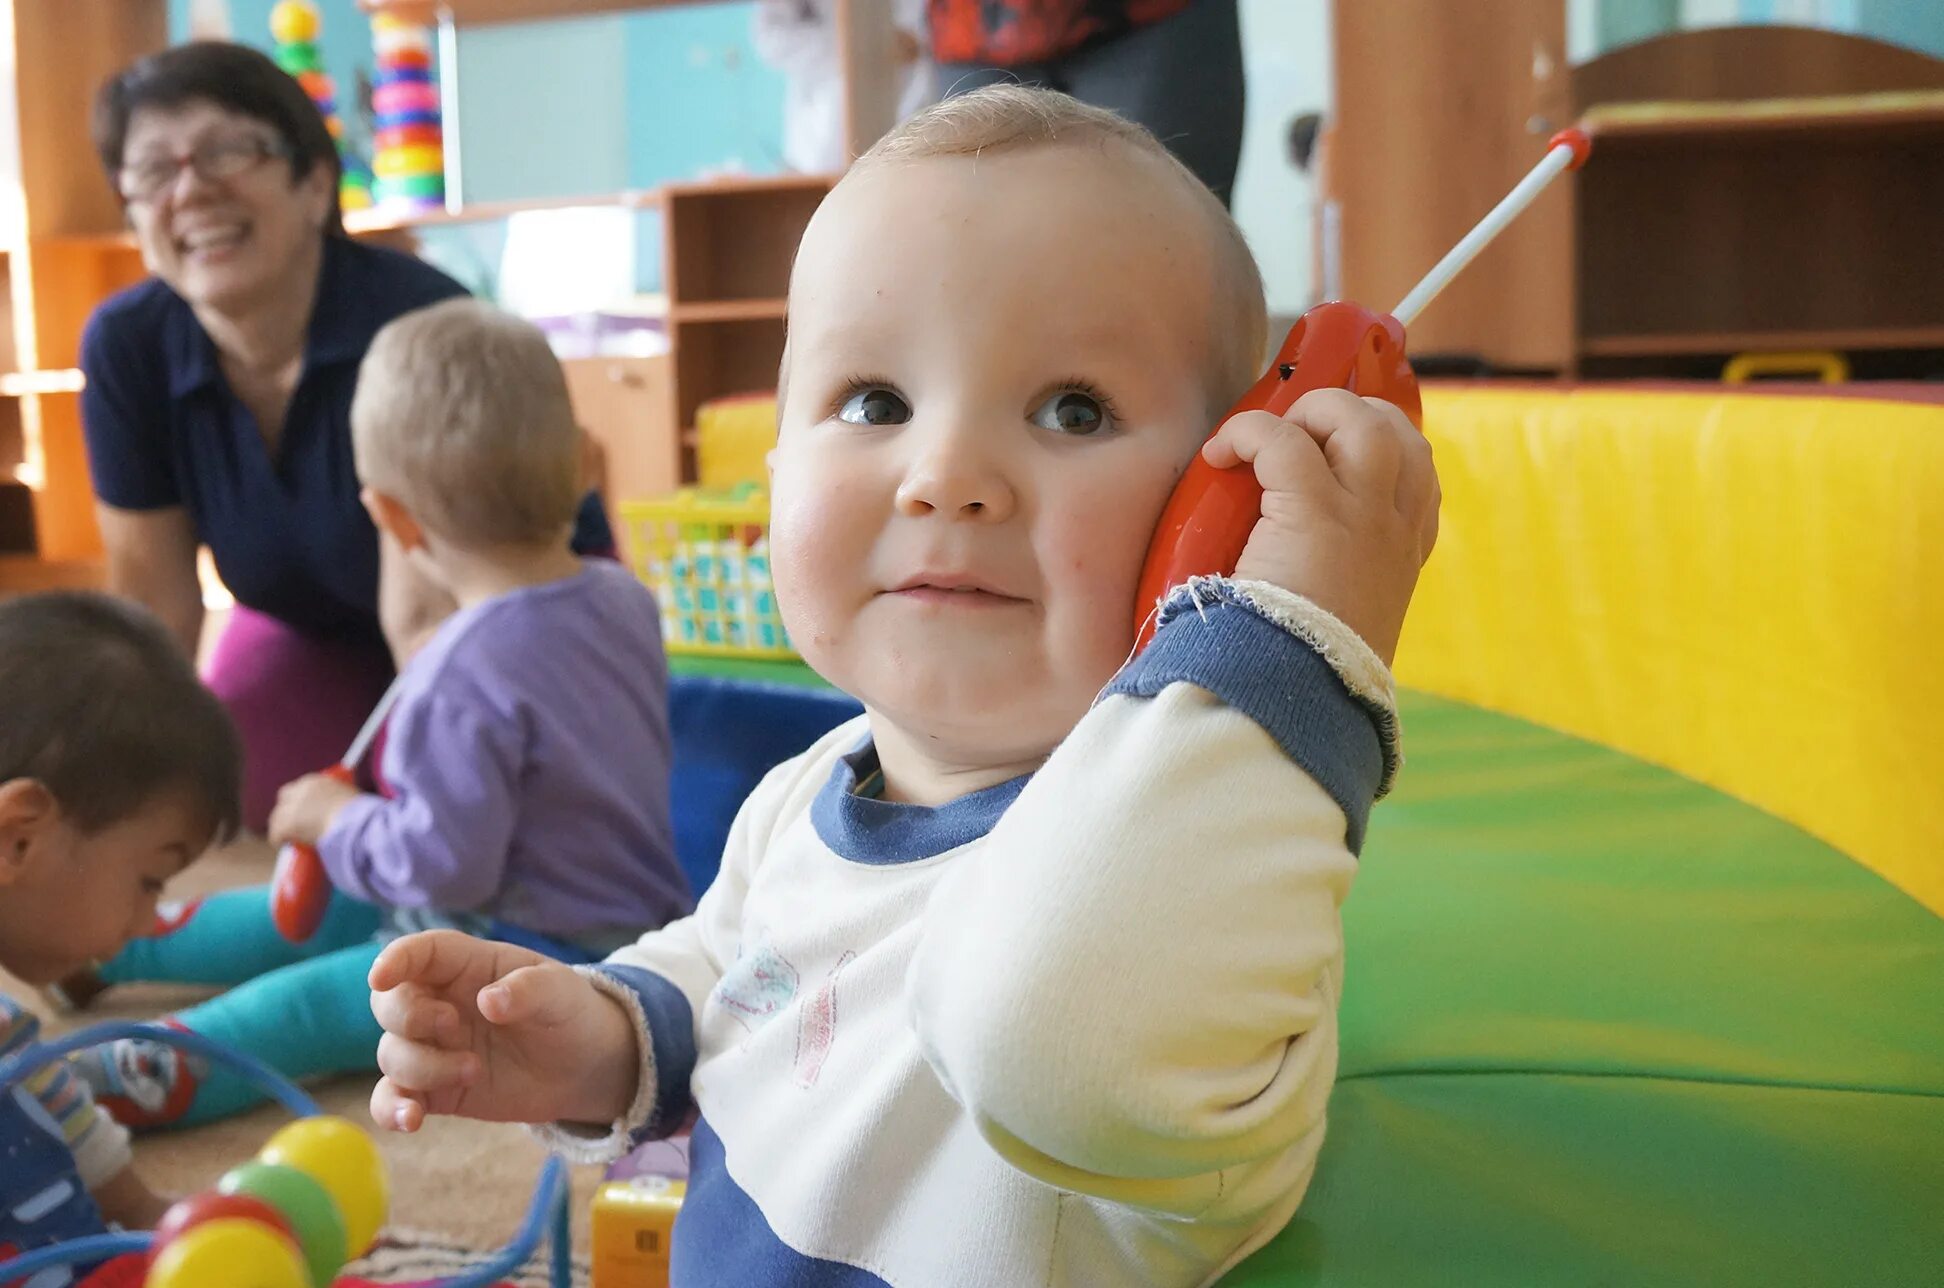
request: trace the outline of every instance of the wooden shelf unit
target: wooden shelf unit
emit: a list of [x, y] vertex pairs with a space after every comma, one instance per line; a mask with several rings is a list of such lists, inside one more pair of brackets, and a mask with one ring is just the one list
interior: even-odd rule
[[[1556, 184], [1413, 324], [1413, 353], [1467, 357], [1503, 371], [1577, 373], [1586, 361], [1626, 358], [1634, 368], [1752, 350], [1944, 351], [1944, 256], [1936, 250], [1944, 201], [1944, 60], [1865, 38], [1806, 28], [1742, 26], [1680, 32], [1622, 47], [1575, 68], [1565, 64], [1563, 6], [1540, 2], [1427, 10], [1415, 0], [1337, 0], [1337, 109], [1326, 147], [1325, 185], [1341, 229], [1343, 294], [1379, 306], [1395, 301], [1535, 162], [1550, 131], [1581, 118], [1595, 135], [1592, 161]], [[1450, 61], [1436, 51], [1462, 40], [1475, 57]], [[1425, 72], [1402, 83], [1392, 73], [1401, 60]]]
[[[101, 173], [87, 130], [92, 99], [102, 81], [137, 58], [164, 47], [167, 40], [167, 0], [0, 0], [0, 19], [13, 46], [13, 83], [3, 86], [18, 144], [18, 188], [8, 184], [0, 224], [9, 234], [4, 256], [6, 324], [0, 331], [0, 554], [35, 557], [49, 568], [92, 568], [100, 552], [80, 425], [79, 339], [87, 318], [101, 298], [144, 277], [139, 255], [127, 234], [118, 200]], [[29, 584], [21, 558], [0, 560], [0, 588]]]
[[783, 349], [789, 275], [801, 234], [835, 179], [830, 176], [797, 176], [772, 179], [673, 185], [663, 191], [665, 280], [669, 303], [668, 328], [673, 367], [669, 393], [679, 478], [694, 479], [693, 436], [697, 407], [713, 398], [774, 390]]

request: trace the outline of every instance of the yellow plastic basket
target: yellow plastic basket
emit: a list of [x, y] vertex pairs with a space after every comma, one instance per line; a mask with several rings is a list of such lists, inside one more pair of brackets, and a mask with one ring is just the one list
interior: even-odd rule
[[770, 569], [767, 493], [758, 486], [747, 484], [726, 493], [686, 488], [668, 497], [619, 504], [617, 512], [628, 533], [627, 550], [637, 576], [656, 594], [661, 610], [665, 649], [673, 654], [774, 659], [795, 659], [778, 611]]

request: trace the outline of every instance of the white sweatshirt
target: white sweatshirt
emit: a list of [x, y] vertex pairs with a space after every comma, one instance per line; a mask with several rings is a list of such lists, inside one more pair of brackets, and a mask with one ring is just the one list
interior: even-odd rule
[[694, 1119], [689, 1195], [675, 1235], [675, 1285], [1188, 1285], [1208, 1283], [1280, 1230], [1299, 1204], [1314, 1168], [1337, 1059], [1336, 1013], [1343, 966], [1339, 916], [1368, 810], [1396, 770], [1394, 706], [1387, 670], [1347, 627], [1306, 601], [1264, 584], [1205, 580], [1175, 592], [1159, 633], [1036, 773], [930, 809], [857, 794], [876, 762], [864, 720], [848, 723], [766, 777], [738, 815], [719, 875], [691, 917], [645, 937], [589, 973], [639, 1019], [642, 1077], [637, 1101], [600, 1142], [557, 1126], [542, 1135], [581, 1158], [607, 1157]]

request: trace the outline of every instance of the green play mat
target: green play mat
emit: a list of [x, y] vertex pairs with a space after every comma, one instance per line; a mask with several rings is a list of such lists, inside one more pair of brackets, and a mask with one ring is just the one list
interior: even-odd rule
[[1348, 956], [1340, 1073], [1315, 1183], [1290, 1228], [1225, 1280], [1225, 1288], [1411, 1288], [1418, 1285], [1944, 1285], [1944, 921], [1838, 852], [1752, 807], [1616, 752], [1464, 705], [1407, 693], [1402, 708], [1408, 762], [1395, 794], [1375, 811], [1345, 920]]

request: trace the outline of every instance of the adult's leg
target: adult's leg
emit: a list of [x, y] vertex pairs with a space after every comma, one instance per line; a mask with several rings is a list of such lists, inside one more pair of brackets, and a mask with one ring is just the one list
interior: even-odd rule
[[1231, 204], [1243, 130], [1245, 93], [1237, 0], [1196, 0], [1172, 18], [1120, 35], [1092, 42], [1057, 62], [1053, 69], [1056, 84], [1082, 101], [1111, 110], [1146, 127], [1225, 203]]
[[[363, 943], [271, 972], [165, 1021], [258, 1057], [289, 1078], [300, 1079], [341, 1072], [377, 1069], [375, 1055], [382, 1030], [370, 1012], [367, 975], [383, 945], [372, 937]], [[261, 1101], [264, 1095], [236, 1074], [148, 1039], [121, 1039], [74, 1056], [74, 1069], [90, 1086], [100, 1104], [119, 1121], [136, 1128], [194, 1125], [235, 1114]]]
[[276, 619], [238, 605], [206, 664], [204, 680], [224, 703], [238, 727], [245, 751], [244, 822], [255, 831], [263, 832], [278, 791], [286, 782], [336, 763], [390, 682], [393, 671], [390, 655], [381, 644], [320, 640], [303, 634]]

